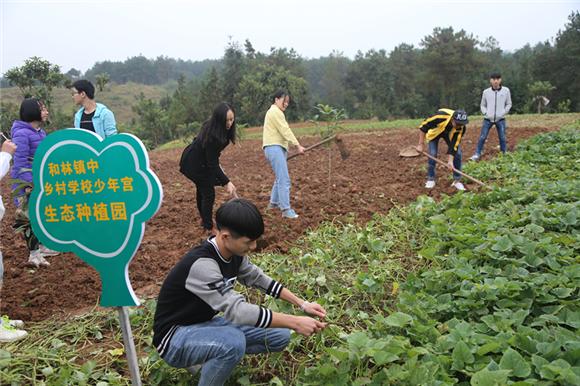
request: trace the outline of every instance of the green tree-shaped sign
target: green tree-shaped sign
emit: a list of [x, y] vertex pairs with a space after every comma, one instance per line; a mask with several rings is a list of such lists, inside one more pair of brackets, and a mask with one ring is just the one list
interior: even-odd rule
[[129, 134], [120, 134], [102, 140], [92, 132], [80, 129], [65, 129], [50, 134], [39, 146], [33, 164], [33, 188], [30, 207], [30, 217], [33, 229], [39, 240], [48, 247], [56, 250], [73, 252], [100, 273], [102, 284], [101, 306], [122, 306], [139, 305], [129, 281], [128, 266], [139, 246], [144, 233], [145, 222], [157, 212], [162, 200], [162, 187], [157, 177], [149, 167], [149, 161], [146, 149], [138, 138]]

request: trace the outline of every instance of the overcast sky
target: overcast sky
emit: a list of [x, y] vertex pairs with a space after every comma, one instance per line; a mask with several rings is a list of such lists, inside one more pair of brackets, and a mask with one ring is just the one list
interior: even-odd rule
[[1, 21], [0, 74], [22, 64], [27, 57], [39, 56], [61, 66], [63, 73], [74, 67], [84, 72], [96, 62], [106, 60], [121, 61], [140, 54], [153, 58], [161, 55], [176, 58], [196, 60], [221, 57], [230, 37], [239, 43], [249, 38], [256, 50], [267, 53], [272, 46], [293, 48], [301, 55], [308, 58], [324, 56], [337, 49], [352, 58], [358, 50], [381, 49], [391, 50], [400, 43], [419, 44], [422, 38], [431, 33], [434, 27], [452, 27], [456, 30], [463, 29], [482, 39], [492, 35], [498, 40], [502, 49], [512, 50], [552, 38], [564, 27], [570, 14], [580, 9], [580, 0], [508, 1], [450, 1], [294, 0], [290, 1], [234, 0], [190, 0], [186, 1], [170, 0], [147, 1], [117, 0], [52, 1], [48, 0], [1, 0]]

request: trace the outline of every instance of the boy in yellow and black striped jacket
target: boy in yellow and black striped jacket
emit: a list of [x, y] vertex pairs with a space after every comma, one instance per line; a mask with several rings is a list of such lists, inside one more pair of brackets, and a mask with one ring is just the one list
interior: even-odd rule
[[[421, 152], [423, 151], [425, 141], [427, 141], [429, 154], [437, 158], [439, 141], [442, 137], [448, 147], [448, 165], [450, 169], [461, 170], [462, 160], [462, 154], [460, 144], [462, 138], [465, 132], [468, 121], [467, 113], [463, 110], [454, 110], [445, 108], [441, 108], [433, 115], [424, 120], [420, 126], [420, 135], [417, 150]], [[435, 185], [435, 160], [428, 159], [428, 178], [425, 187], [431, 190]], [[460, 174], [453, 172], [454, 180], [452, 184], [457, 190], [465, 190], [464, 186], [460, 181]]]

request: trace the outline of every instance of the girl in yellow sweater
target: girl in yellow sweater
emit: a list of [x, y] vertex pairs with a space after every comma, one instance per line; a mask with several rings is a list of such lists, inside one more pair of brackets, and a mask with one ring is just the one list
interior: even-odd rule
[[290, 101], [290, 97], [286, 91], [280, 90], [273, 95], [273, 104], [265, 115], [263, 134], [263, 147], [265, 155], [269, 162], [275, 174], [276, 178], [271, 193], [270, 202], [267, 209], [279, 208], [282, 212], [282, 217], [293, 219], [299, 217], [291, 207], [290, 202], [290, 190], [291, 184], [287, 164], [287, 156], [289, 144], [296, 145], [299, 154], [304, 154], [304, 149], [294, 135], [285, 118], [284, 112], [288, 106]]

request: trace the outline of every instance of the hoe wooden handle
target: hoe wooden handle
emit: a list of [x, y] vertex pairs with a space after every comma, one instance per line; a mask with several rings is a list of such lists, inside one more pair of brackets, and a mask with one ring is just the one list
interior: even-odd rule
[[[470, 180], [482, 186], [489, 187], [485, 183], [460, 171], [453, 167], [453, 171]], [[424, 151], [421, 151], [422, 154], [431, 159], [447, 167], [447, 163], [444, 162], [432, 156]]]
[[[333, 136], [328, 137], [323, 140], [308, 147], [304, 149], [305, 152], [313, 149], [336, 138], [336, 135], [331, 135]], [[289, 160], [298, 156], [299, 155], [301, 155], [299, 153], [295, 153], [293, 154], [288, 156], [287, 159], [288, 160]]]

